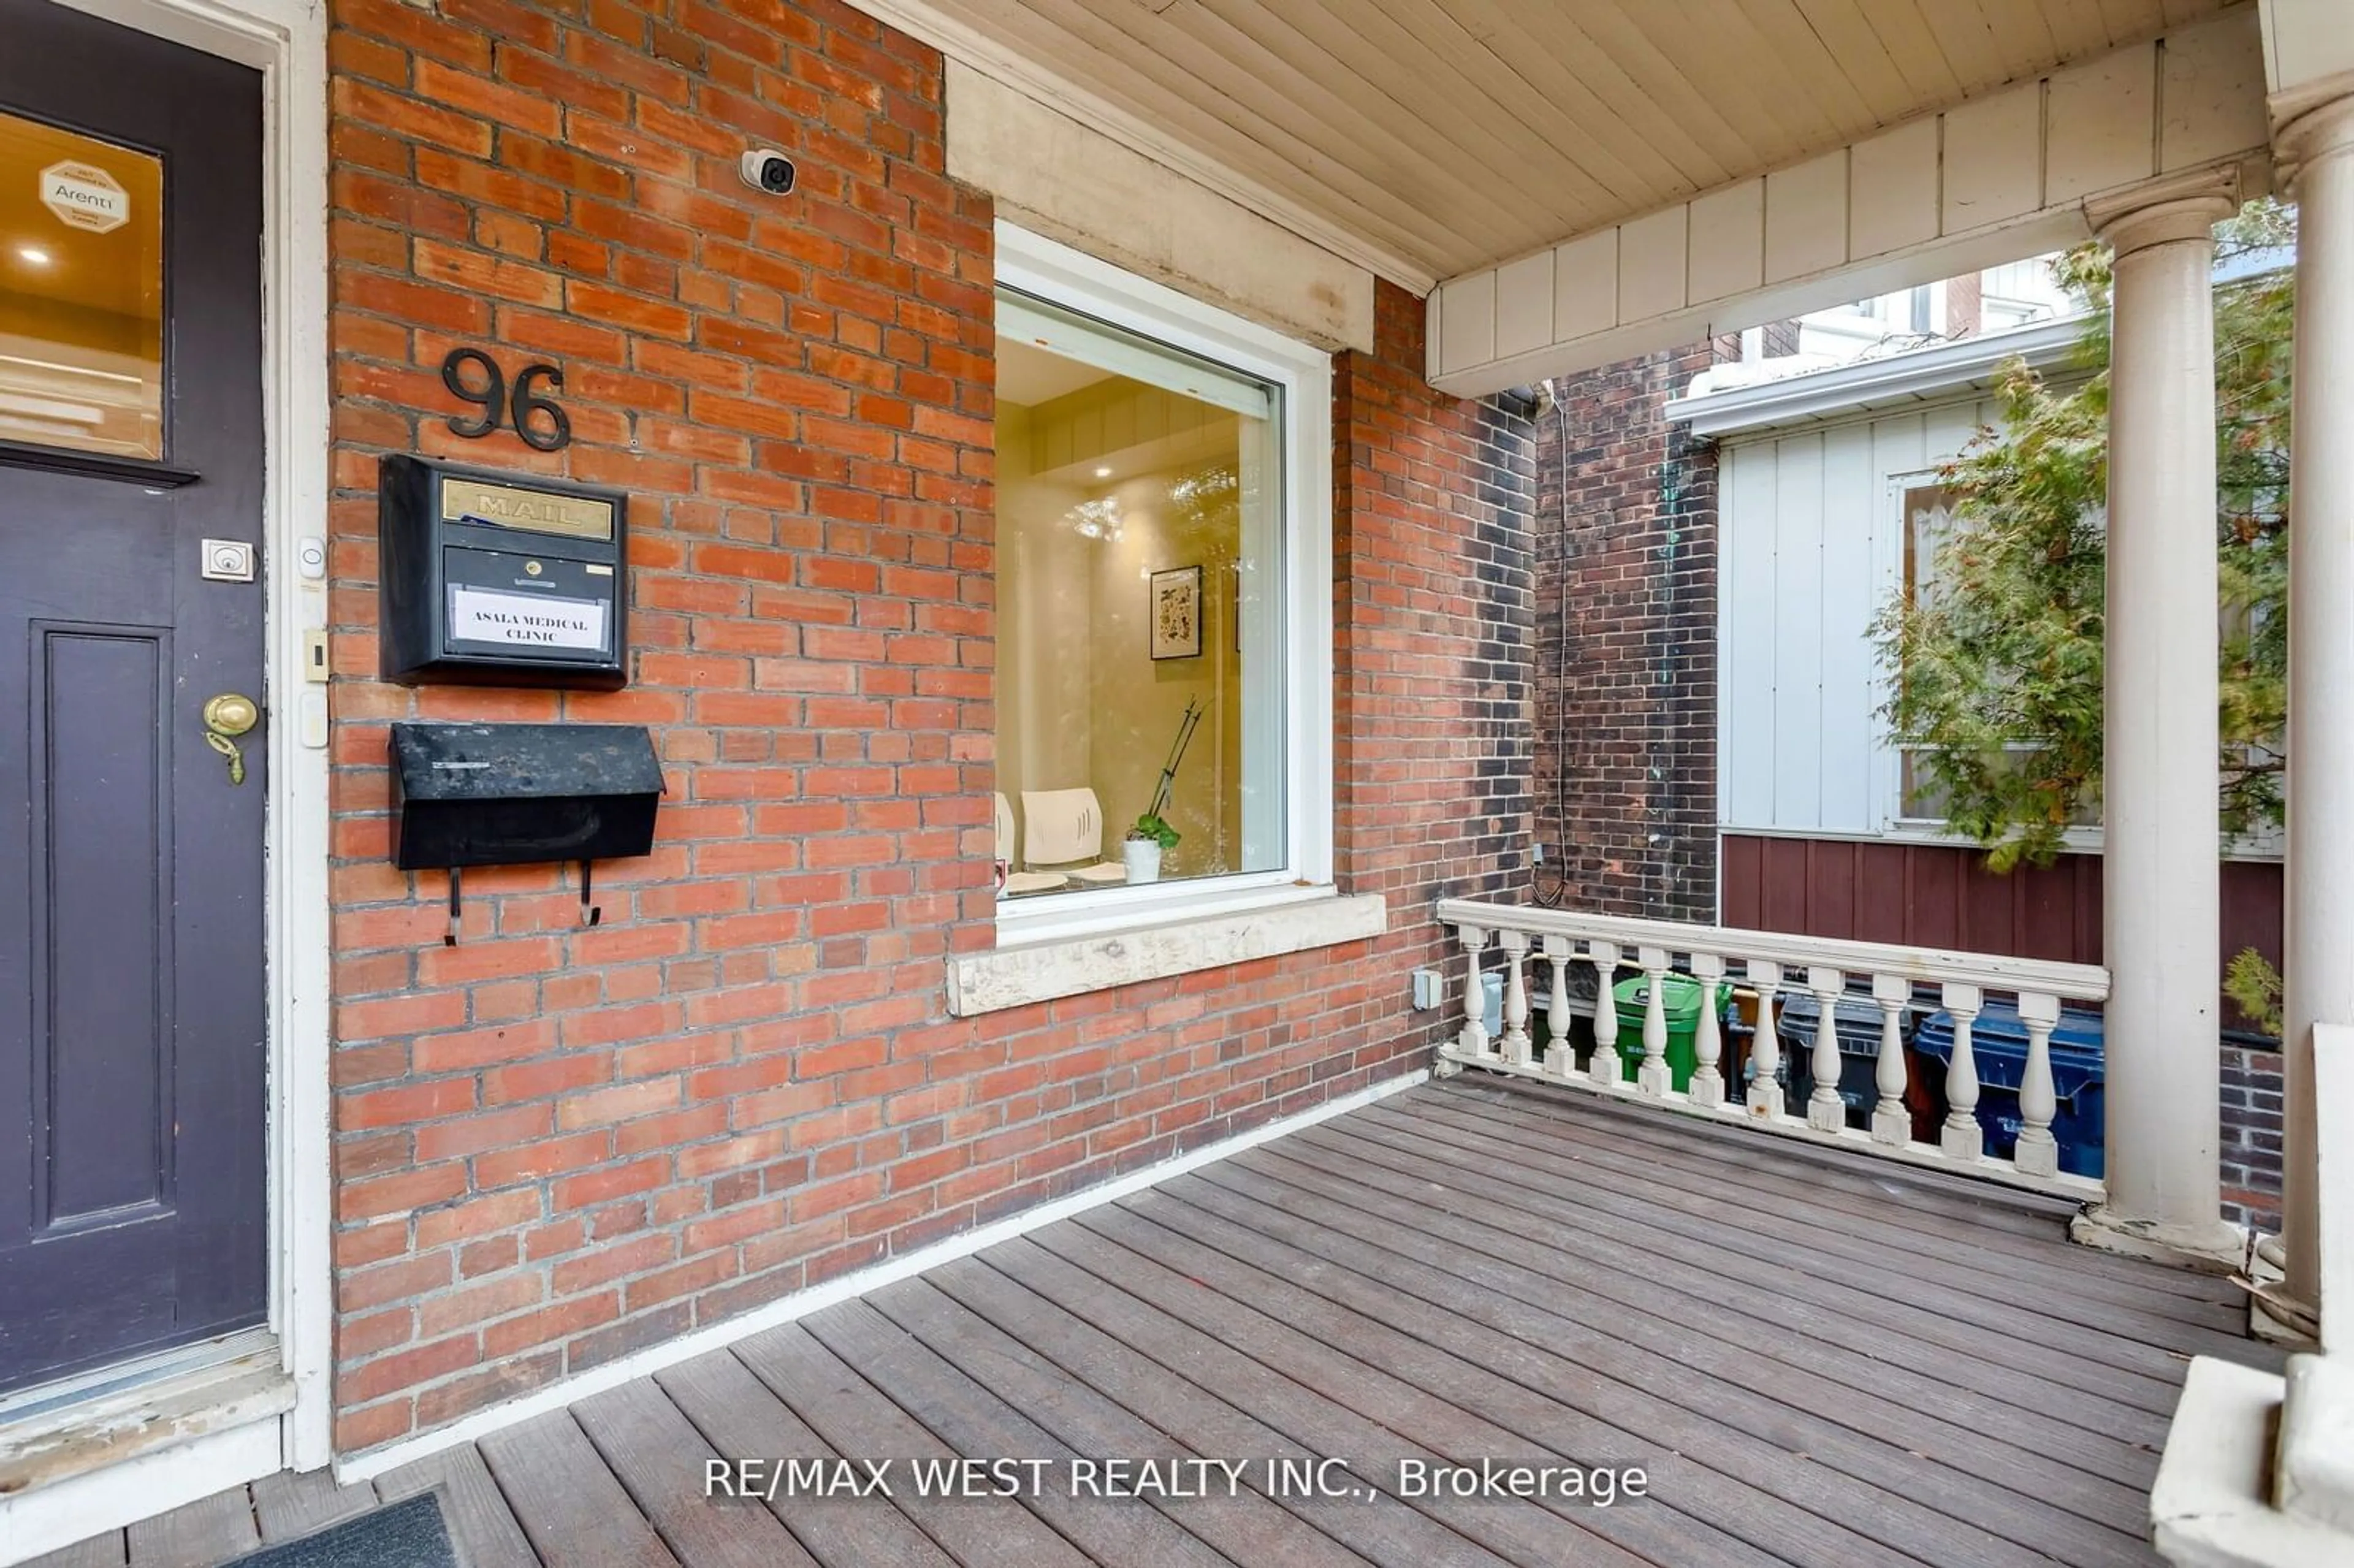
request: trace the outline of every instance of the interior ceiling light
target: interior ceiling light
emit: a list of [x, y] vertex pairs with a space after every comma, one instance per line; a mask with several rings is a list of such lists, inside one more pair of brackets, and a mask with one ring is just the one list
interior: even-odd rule
[[51, 253], [44, 249], [30, 245], [23, 245], [16, 248], [16, 254], [19, 259], [29, 265], [46, 267], [52, 262]]
[[1109, 465], [1097, 466], [1094, 471], [1094, 477], [1100, 479], [1107, 479], [1111, 477], [1114, 471]]
[[1115, 543], [1121, 538], [1123, 531], [1122, 521], [1117, 502], [1109, 497], [1080, 503], [1065, 514], [1064, 523], [1083, 537]]

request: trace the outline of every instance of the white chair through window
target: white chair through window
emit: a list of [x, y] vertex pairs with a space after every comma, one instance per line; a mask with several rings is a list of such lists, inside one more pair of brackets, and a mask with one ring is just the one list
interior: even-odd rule
[[1103, 811], [1093, 789], [1076, 789], [1022, 792], [1022, 814], [1026, 839], [1027, 864], [1057, 868], [1083, 885], [1124, 882], [1126, 870], [1119, 863], [1101, 861], [1104, 826]]
[[[1017, 833], [1013, 810], [1006, 794], [998, 791], [994, 796], [995, 857], [1005, 862], [1010, 868], [1018, 867]], [[1062, 874], [1011, 869], [1003, 891], [1004, 895], [1014, 895], [1046, 892], [1067, 885], [1071, 878]]]

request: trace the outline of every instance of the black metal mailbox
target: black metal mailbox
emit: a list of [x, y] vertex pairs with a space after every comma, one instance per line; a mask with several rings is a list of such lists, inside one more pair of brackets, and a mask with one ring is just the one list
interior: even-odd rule
[[488, 472], [404, 454], [385, 457], [379, 475], [380, 670], [385, 679], [406, 684], [441, 683], [614, 689], [627, 683], [627, 498], [621, 493], [521, 474]]
[[644, 726], [560, 724], [470, 725], [403, 722], [391, 726], [395, 863], [404, 870], [633, 857], [650, 853], [663, 777], [650, 733]]

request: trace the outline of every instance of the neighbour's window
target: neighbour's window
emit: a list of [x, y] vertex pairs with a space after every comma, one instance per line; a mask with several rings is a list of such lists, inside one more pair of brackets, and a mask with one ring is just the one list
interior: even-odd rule
[[[1908, 600], [1917, 605], [1934, 605], [1941, 590], [1935, 567], [1939, 552], [1958, 527], [1967, 526], [1956, 514], [1957, 493], [1946, 485], [1925, 482], [1903, 488], [1903, 591]], [[1943, 824], [1946, 816], [1945, 796], [1925, 764], [1926, 747], [1900, 747], [1901, 784], [1899, 817], [1911, 823]], [[2005, 771], [2031, 765], [2039, 749], [2031, 744], [2017, 743], [2005, 747]], [[2081, 802], [2071, 823], [2079, 827], [2097, 827], [2101, 821], [2097, 800]]]
[[164, 269], [162, 162], [153, 155], [0, 111], [0, 440], [143, 459], [164, 457], [162, 408]]
[[1135, 886], [1282, 871], [1287, 856], [1285, 389], [1274, 382], [1010, 289], [997, 298], [998, 632], [996, 834], [1005, 911]]

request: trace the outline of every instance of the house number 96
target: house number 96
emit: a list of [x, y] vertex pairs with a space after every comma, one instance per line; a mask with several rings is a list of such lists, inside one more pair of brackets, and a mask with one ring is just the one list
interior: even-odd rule
[[[482, 410], [478, 419], [452, 414], [446, 421], [451, 430], [462, 438], [478, 439], [491, 435], [512, 417], [512, 429], [525, 444], [543, 451], [555, 451], [569, 444], [571, 429], [566, 410], [539, 389], [561, 390], [564, 383], [561, 368], [544, 363], [531, 363], [515, 375], [510, 403], [508, 382], [497, 363], [482, 349], [463, 347], [451, 350], [441, 365], [441, 380], [454, 397]], [[473, 385], [466, 371], [470, 366], [478, 369], [480, 385]]]

